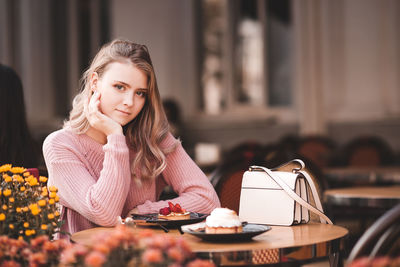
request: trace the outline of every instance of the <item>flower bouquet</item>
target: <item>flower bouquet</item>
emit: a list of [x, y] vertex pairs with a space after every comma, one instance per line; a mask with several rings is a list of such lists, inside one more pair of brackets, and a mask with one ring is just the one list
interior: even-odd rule
[[184, 239], [166, 234], [157, 234], [153, 231], [149, 229], [141, 231], [138, 234], [131, 230], [129, 226], [121, 225], [117, 225], [113, 231], [95, 236], [91, 245], [84, 246], [80, 244], [74, 244], [68, 247], [64, 250], [60, 259], [60, 266], [76, 266], [82, 267], [86, 266], [97, 267], [104, 267], [121, 266], [132, 267], [136, 266], [145, 267], [177, 267], [181, 266], [192, 267], [216, 267], [213, 263], [206, 260], [197, 259]]
[[400, 256], [395, 257], [385, 256], [379, 256], [375, 258], [370, 258], [366, 256], [364, 256], [356, 259], [348, 264], [347, 263], [347, 267], [400, 267]]
[[43, 176], [35, 177], [23, 167], [14, 167], [10, 164], [0, 165], [0, 235], [5, 235], [11, 238], [18, 239], [22, 239], [28, 241], [40, 235], [45, 235], [52, 239], [54, 234], [59, 231], [61, 224], [59, 218], [60, 214], [57, 207], [57, 203], [60, 199], [57, 195], [57, 188], [53, 187], [47, 188], [47, 178]]
[[127, 226], [123, 225], [119, 225], [112, 231], [101, 235], [95, 236], [92, 245], [84, 245], [76, 243], [70, 243], [64, 239], [50, 241], [48, 237], [44, 235], [31, 239], [29, 243], [23, 240], [18, 240], [10, 238], [6, 236], [0, 236], [0, 266], [71, 267], [115, 267], [113, 266], [125, 267], [216, 267], [213, 263], [209, 261], [195, 258], [188, 245], [182, 238], [178, 238], [164, 234], [156, 234], [150, 230], [135, 233]]

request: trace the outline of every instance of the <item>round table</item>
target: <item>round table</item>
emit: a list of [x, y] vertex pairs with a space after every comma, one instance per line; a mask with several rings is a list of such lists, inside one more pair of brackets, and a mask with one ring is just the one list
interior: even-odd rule
[[[232, 265], [243, 265], [245, 266], [263, 264], [273, 264], [287, 262], [311, 260], [328, 256], [330, 258], [331, 266], [336, 266], [340, 260], [339, 253], [345, 249], [346, 238], [348, 234], [348, 230], [340, 226], [316, 223], [311, 223], [286, 227], [272, 226], [271, 230], [255, 237], [250, 241], [236, 243], [232, 242], [228, 243], [206, 242], [188, 233], [182, 235], [177, 229], [171, 229], [168, 234], [183, 237], [198, 257], [202, 258], [211, 259], [217, 266]], [[92, 241], [92, 237], [100, 233], [111, 231], [114, 229], [110, 228], [98, 227], [74, 233], [70, 239], [74, 242], [90, 245]], [[132, 231], [140, 231], [144, 227], [133, 227]], [[162, 229], [156, 228], [154, 230], [160, 233], [164, 233]]]
[[358, 207], [390, 208], [394, 206], [400, 202], [400, 186], [369, 186], [367, 187], [355, 187], [341, 188], [326, 190], [324, 193], [325, 202], [329, 205], [349, 206]]
[[363, 167], [349, 166], [347, 167], [331, 168], [327, 168], [323, 170], [325, 177], [329, 184], [341, 186], [339, 185], [353, 185], [355, 186], [360, 185], [395, 184], [400, 182], [400, 167]]

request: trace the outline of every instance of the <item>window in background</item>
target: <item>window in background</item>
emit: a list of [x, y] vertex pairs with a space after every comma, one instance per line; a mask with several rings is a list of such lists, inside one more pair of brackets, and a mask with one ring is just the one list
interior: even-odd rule
[[291, 81], [292, 73], [291, 69], [292, 63], [292, 38], [291, 4], [290, 0], [275, 1], [271, 0], [234, 0], [230, 1], [208, 0], [201, 0], [201, 7], [201, 69], [202, 107], [205, 114], [240, 114], [244, 111], [252, 111], [253, 116], [264, 117], [276, 114], [280, 116], [292, 110], [293, 98]]
[[20, 75], [23, 84], [28, 121], [33, 133], [34, 138], [40, 141], [52, 131], [59, 128], [64, 120], [68, 115], [71, 108], [72, 99], [78, 91], [79, 78], [84, 69], [89, 65], [89, 60], [99, 48], [109, 37], [109, 0], [85, 0], [77, 1], [61, 0], [57, 1], [45, 0], [28, 1], [22, 0], [0, 0], [0, 62], [10, 66]]
[[218, 114], [221, 110], [221, 105], [225, 105], [224, 101], [222, 101], [224, 91], [222, 91], [224, 79], [223, 63], [224, 57], [224, 40], [226, 37], [226, 14], [227, 2], [225, 1], [211, 0], [203, 0], [201, 7], [201, 27], [202, 31], [201, 42], [202, 66], [201, 81], [203, 93], [203, 107], [207, 114]]

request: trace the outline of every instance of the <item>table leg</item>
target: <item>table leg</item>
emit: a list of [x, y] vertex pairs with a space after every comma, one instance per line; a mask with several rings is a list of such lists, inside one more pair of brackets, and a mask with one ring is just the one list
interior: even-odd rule
[[329, 262], [331, 267], [343, 267], [343, 260], [340, 254], [340, 252], [336, 252], [329, 255]]

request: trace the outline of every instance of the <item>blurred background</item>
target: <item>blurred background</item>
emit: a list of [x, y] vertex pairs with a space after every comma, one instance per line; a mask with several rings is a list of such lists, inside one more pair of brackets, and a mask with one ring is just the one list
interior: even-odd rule
[[252, 141], [264, 144], [276, 142], [286, 137], [323, 136], [329, 138], [339, 145], [343, 145], [360, 136], [376, 136], [382, 139], [397, 153], [400, 149], [400, 6], [400, 0], [303, 0], [299, 1], [279, 0], [42, 0], [0, 0], [0, 62], [13, 67], [22, 78], [29, 124], [36, 139], [40, 142], [51, 132], [61, 127], [70, 110], [72, 100], [78, 89], [78, 80], [101, 45], [117, 37], [148, 45], [154, 64], [160, 91], [176, 136], [180, 137], [188, 152], [200, 162], [216, 162], [222, 153], [243, 142]]

